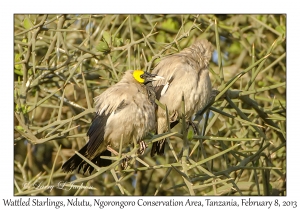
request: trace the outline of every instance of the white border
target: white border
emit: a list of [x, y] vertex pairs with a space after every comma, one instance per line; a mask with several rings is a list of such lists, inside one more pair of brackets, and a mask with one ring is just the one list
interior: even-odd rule
[[[287, 87], [288, 91], [287, 96], [287, 117], [288, 121], [287, 125], [287, 156], [288, 160], [287, 185], [287, 197], [253, 197], [257, 200], [270, 200], [279, 199], [280, 201], [287, 200], [299, 200], [299, 165], [299, 146], [300, 139], [296, 137], [299, 130], [298, 114], [299, 107], [298, 90], [300, 66], [298, 62], [299, 60], [299, 8], [295, 1], [282, 1], [262, 0], [242, 1], [238, 0], [232, 1], [217, 0], [211, 1], [169, 1], [159, 1], [155, 0], [149, 1], [124, 1], [120, 0], [108, 1], [56, 1], [58, 0], [46, 2], [25, 0], [25, 1], [0, 1], [1, 14], [0, 23], [2, 41], [5, 40], [1, 45], [1, 80], [0, 87], [2, 102], [0, 109], [1, 122], [0, 125], [1, 132], [0, 145], [1, 150], [0, 155], [1, 166], [0, 201], [0, 206], [3, 206], [3, 198], [13, 198], [13, 112], [13, 21], [13, 14], [18, 13], [107, 13], [113, 14], [118, 13], [136, 13], [140, 14], [149, 13], [166, 14], [170, 13], [183, 14], [200, 13], [213, 14], [219, 13], [228, 14], [233, 13], [237, 14], [244, 13], [287, 13]], [[137, 200], [139, 197], [105, 197], [102, 199], [111, 200]], [[164, 200], [169, 198], [165, 197], [153, 198], [155, 197], [144, 197], [142, 198]], [[171, 197], [173, 198], [186, 200], [188, 197]], [[63, 199], [60, 197], [51, 197], [52, 200], [58, 200]], [[222, 200], [232, 199], [229, 197], [222, 197]], [[141, 207], [138, 206], [125, 209], [136, 209]], [[83, 197], [92, 200], [96, 197]], [[232, 209], [232, 207], [223, 207], [226, 209]], [[178, 209], [183, 207], [169, 207]], [[43, 197], [38, 197], [41, 199], [47, 199]], [[54, 207], [45, 207], [49, 209]], [[235, 199], [243, 199], [241, 197]]]

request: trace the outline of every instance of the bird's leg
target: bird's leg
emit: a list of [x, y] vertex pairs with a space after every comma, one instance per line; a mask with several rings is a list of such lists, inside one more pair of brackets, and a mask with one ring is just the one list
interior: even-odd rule
[[[126, 169], [128, 165], [128, 163], [131, 159], [131, 157], [124, 154], [121, 155], [125, 158], [122, 160], [122, 161], [121, 165], [122, 169]], [[107, 150], [114, 154], [115, 156], [119, 156], [119, 153], [112, 148], [108, 145], [107, 148]]]
[[147, 145], [144, 141], [140, 141], [139, 143], [140, 147], [138, 150], [138, 154], [140, 155], [143, 155], [145, 151], [148, 146]]
[[107, 150], [114, 154], [116, 156], [117, 156], [120, 154], [108, 145], [107, 148]]

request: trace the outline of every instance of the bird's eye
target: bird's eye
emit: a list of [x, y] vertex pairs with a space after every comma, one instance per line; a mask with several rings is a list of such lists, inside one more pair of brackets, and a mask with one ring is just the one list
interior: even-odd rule
[[144, 79], [144, 75], [142, 75], [144, 74], [140, 75], [140, 78]]

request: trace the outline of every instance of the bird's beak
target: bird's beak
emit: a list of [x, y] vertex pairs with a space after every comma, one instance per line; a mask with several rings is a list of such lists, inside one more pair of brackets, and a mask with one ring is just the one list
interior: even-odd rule
[[149, 82], [155, 81], [162, 80], [165, 78], [160, 76], [159, 76], [155, 74], [151, 74], [147, 72], [145, 72], [144, 75], [145, 80], [144, 84], [148, 83]]
[[152, 75], [153, 77], [152, 76], [152, 81], [156, 81], [165, 79], [166, 78], [156, 75]]

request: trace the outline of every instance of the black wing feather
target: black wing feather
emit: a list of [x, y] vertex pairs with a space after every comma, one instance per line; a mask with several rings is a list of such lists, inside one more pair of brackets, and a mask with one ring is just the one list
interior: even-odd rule
[[[107, 166], [111, 164], [111, 160], [105, 159], [101, 159], [100, 156], [111, 156], [111, 151], [106, 150], [97, 155], [96, 153], [101, 144], [104, 140], [105, 128], [109, 117], [111, 113], [105, 115], [105, 110], [101, 115], [97, 113], [95, 115], [91, 125], [87, 133], [89, 140], [87, 144], [82, 148], [78, 152], [88, 159], [96, 165], [100, 167]], [[78, 166], [78, 173], [82, 168], [84, 174], [87, 170], [90, 174], [95, 169], [76, 154], [63, 164], [62, 169], [65, 172], [69, 172], [74, 171]], [[115, 111], [115, 114], [127, 106], [124, 100], [120, 104]], [[95, 157], [92, 159], [90, 158]]]
[[87, 133], [87, 135], [89, 138], [89, 140], [87, 144], [87, 149], [86, 154], [87, 152], [87, 157], [89, 157], [93, 156], [103, 141], [104, 139], [105, 128], [106, 126], [107, 120], [110, 115], [111, 114], [106, 115], [103, 112], [100, 116], [97, 112], [96, 114], [89, 129]]
[[161, 86], [156, 86], [155, 89], [156, 99], [159, 100], [161, 96], [161, 92], [164, 86], [165, 85], [159, 85]]
[[[87, 136], [89, 136], [89, 140], [87, 144], [77, 152], [81, 154], [92, 162], [99, 166], [106, 166], [110, 164], [112, 162], [109, 160], [103, 160], [99, 157], [101, 156], [110, 156], [111, 154], [108, 150], [104, 151], [100, 154], [95, 157], [91, 160], [91, 159], [95, 154], [95, 153], [104, 139], [105, 126], [109, 115], [102, 114], [100, 115], [96, 113], [96, 114], [89, 129], [87, 133]], [[62, 169], [65, 172], [69, 172], [74, 171], [78, 166], [78, 173], [83, 167], [83, 173], [85, 173], [88, 169], [90, 173], [95, 169], [87, 163], [80, 157], [76, 154], [63, 164]]]

